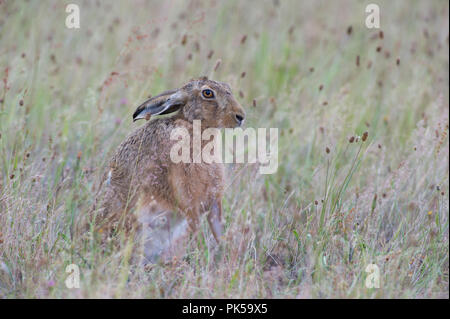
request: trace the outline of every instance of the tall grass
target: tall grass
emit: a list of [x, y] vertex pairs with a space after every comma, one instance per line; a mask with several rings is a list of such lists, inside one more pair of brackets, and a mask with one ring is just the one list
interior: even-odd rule
[[[381, 30], [365, 28], [365, 3], [353, 1], [133, 1], [77, 1], [81, 11], [81, 29], [66, 29], [64, 1], [0, 1], [0, 162], [0, 298], [114, 297], [119, 298], [202, 298], [233, 297], [268, 298], [448, 298], [449, 242], [449, 153], [448, 130], [449, 68], [448, 1], [377, 1], [381, 9]], [[119, 232], [120, 247], [101, 248], [93, 233], [83, 229], [104, 163], [126, 135], [142, 123], [131, 123], [131, 113], [146, 97], [176, 87], [201, 74], [229, 83], [248, 114], [248, 127], [279, 127], [279, 168], [274, 175], [260, 175], [255, 164], [231, 166], [224, 200], [225, 240], [216, 247], [204, 219], [199, 233], [190, 240], [183, 259], [145, 269], [132, 262], [131, 253], [134, 243]], [[65, 267], [73, 263], [81, 268], [81, 288], [67, 289]], [[380, 288], [366, 288], [367, 264], [376, 264], [380, 270]]]

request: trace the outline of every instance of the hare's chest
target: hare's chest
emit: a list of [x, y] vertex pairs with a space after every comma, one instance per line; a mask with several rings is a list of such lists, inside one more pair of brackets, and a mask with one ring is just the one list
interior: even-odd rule
[[169, 175], [169, 181], [173, 190], [175, 199], [179, 202], [181, 206], [187, 206], [191, 205], [195, 206], [208, 205], [217, 199], [221, 199], [224, 188], [224, 169], [222, 164], [211, 163], [213, 164], [200, 163], [202, 164], [190, 164], [178, 165], [172, 169]]

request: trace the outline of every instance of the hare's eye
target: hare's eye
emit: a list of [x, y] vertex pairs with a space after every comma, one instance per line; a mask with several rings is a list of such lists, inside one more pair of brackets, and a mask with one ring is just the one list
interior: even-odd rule
[[209, 89], [206, 89], [202, 91], [202, 93], [203, 97], [208, 98], [213, 98], [214, 96], [214, 95], [213, 91]]

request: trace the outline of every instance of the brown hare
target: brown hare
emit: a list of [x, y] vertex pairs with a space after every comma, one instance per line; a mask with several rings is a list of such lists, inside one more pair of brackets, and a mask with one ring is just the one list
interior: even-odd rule
[[133, 115], [133, 120], [148, 119], [153, 115], [173, 114], [172, 116], [154, 119], [141, 126], [122, 142], [111, 159], [109, 167], [104, 176], [98, 198], [99, 203], [97, 220], [103, 228], [113, 232], [116, 228], [132, 229], [136, 224], [144, 239], [144, 255], [147, 261], [154, 262], [161, 256], [170, 256], [170, 250], [180, 246], [177, 242], [191, 231], [196, 231], [201, 214], [207, 213], [208, 222], [214, 238], [218, 241], [222, 234], [222, 209], [221, 205], [224, 188], [224, 166], [219, 163], [174, 163], [170, 157], [170, 149], [176, 141], [170, 139], [171, 131], [180, 127], [186, 129], [192, 138], [194, 120], [201, 120], [201, 130], [209, 128], [232, 128], [242, 125], [245, 117], [244, 110], [234, 97], [228, 84], [214, 81], [203, 77], [190, 81], [181, 88], [165, 92], [149, 99], [137, 108]]

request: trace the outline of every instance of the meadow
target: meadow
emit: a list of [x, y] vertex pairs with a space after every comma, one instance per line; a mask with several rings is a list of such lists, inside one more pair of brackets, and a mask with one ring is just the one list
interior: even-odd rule
[[[66, 14], [64, 1], [0, 1], [0, 298], [449, 298], [449, 1], [376, 1], [380, 8], [380, 28], [368, 29], [365, 24], [365, 1], [197, 1], [89, 1], [73, 0], [80, 7], [80, 29], [66, 28]], [[258, 174], [258, 164], [227, 164], [227, 187], [224, 200], [225, 240], [215, 246], [205, 220], [186, 248], [184, 258], [147, 269], [132, 262], [133, 242], [119, 233], [120, 248], [102, 249], [93, 233], [85, 229], [98, 182], [109, 157], [125, 136], [144, 123], [131, 121], [133, 111], [146, 97], [180, 86], [192, 78], [204, 75], [230, 84], [236, 97], [247, 111], [247, 127], [279, 128], [278, 171], [269, 175]], [[66, 266], [76, 264], [81, 272], [80, 288], [66, 288]], [[370, 265], [377, 265], [380, 288], [366, 286]]]

